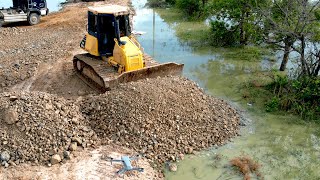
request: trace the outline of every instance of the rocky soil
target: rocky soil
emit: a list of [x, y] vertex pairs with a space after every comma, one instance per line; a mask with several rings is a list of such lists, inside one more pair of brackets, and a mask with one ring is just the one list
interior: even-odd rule
[[67, 100], [61, 97], [42, 92], [13, 92], [0, 94], [0, 129], [1, 139], [0, 152], [5, 153], [1, 161], [5, 167], [6, 163], [15, 165], [26, 162], [36, 164], [56, 164], [69, 157], [70, 152], [76, 151], [78, 147], [96, 146], [102, 144], [114, 144], [125, 146], [145, 155], [149, 160], [161, 166], [165, 161], [175, 161], [185, 154], [189, 154], [216, 145], [222, 145], [238, 133], [239, 117], [235, 110], [223, 101], [207, 95], [192, 81], [179, 77], [167, 77], [165, 78], [149, 79], [120, 85], [119, 87], [100, 95], [91, 95], [73, 100]]
[[89, 121], [90, 125], [99, 137], [111, 139], [115, 143], [131, 148], [146, 155], [146, 157], [154, 162], [158, 162], [160, 165], [167, 161], [174, 161], [185, 154], [189, 154], [215, 145], [222, 145], [237, 134], [239, 121], [239, 117], [236, 111], [225, 102], [207, 95], [193, 82], [184, 78], [178, 77], [167, 77], [165, 78], [149, 79], [120, 85], [117, 89], [110, 91], [98, 96], [87, 96], [80, 104], [80, 108], [83, 113], [83, 117]]
[[0, 120], [1, 124], [0, 129], [1, 139], [0, 152], [8, 152], [10, 158], [3, 159], [1, 160], [13, 165], [27, 162], [36, 164], [40, 163], [45, 164], [55, 164], [60, 162], [61, 160], [57, 162], [50, 162], [52, 156], [58, 154], [62, 160], [67, 155], [68, 151], [75, 151], [78, 145], [84, 147], [92, 145], [97, 138], [95, 134], [90, 128], [85, 126], [84, 120], [79, 111], [78, 106], [71, 102], [59, 97], [45, 93], [37, 92], [28, 92], [13, 93], [4, 93], [0, 94]]

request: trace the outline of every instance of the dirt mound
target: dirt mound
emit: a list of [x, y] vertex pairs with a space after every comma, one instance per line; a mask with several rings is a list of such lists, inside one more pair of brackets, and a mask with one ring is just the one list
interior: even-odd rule
[[4, 93], [0, 94], [0, 152], [9, 154], [8, 158], [2, 159], [2, 163], [7, 163], [18, 164], [26, 162], [31, 162], [36, 164], [41, 163], [48, 163], [52, 155], [59, 154], [63, 160], [65, 151], [70, 150], [69, 146], [81, 146], [85, 147], [93, 143], [92, 139], [94, 139], [95, 133], [90, 128], [85, 126], [83, 117], [82, 117], [78, 107], [74, 103], [50, 94], [38, 92], [21, 92], [19, 93]]
[[168, 160], [175, 160], [182, 154], [191, 153], [195, 150], [199, 150], [216, 145], [220, 145], [225, 143], [229, 139], [237, 134], [239, 118], [235, 110], [225, 102], [207, 95], [193, 82], [184, 78], [178, 77], [168, 77], [164, 78], [149, 79], [137, 82], [122, 84], [118, 88], [101, 95], [88, 97], [81, 104], [81, 109], [84, 117], [88, 120], [93, 130], [97, 133], [99, 137], [109, 139], [116, 143], [123, 145], [145, 154], [147, 158], [151, 159], [157, 162], [162, 163]]

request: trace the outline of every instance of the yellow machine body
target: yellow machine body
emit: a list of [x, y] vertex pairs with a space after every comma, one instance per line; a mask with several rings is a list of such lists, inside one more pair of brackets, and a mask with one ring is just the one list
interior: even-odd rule
[[[130, 71], [138, 70], [145, 67], [145, 65], [143, 59], [143, 54], [141, 50], [140, 49], [140, 45], [135, 39], [131, 38], [125, 36], [120, 38], [121, 42], [123, 42], [126, 44], [119, 45], [119, 44], [116, 39], [115, 42], [115, 46], [113, 52], [113, 56], [108, 57], [108, 63], [113, 66], [119, 66], [119, 73]], [[92, 55], [96, 56], [100, 56], [98, 49], [98, 39], [95, 37], [87, 33], [86, 36], [86, 43], [84, 47], [84, 51], [85, 50]]]
[[115, 46], [113, 52], [113, 58], [109, 58], [109, 62], [112, 64], [118, 64], [123, 67], [120, 67], [120, 73], [124, 71], [124, 72], [138, 70], [145, 67], [144, 66], [143, 55], [140, 49], [127, 37], [121, 37], [121, 41], [126, 43], [123, 45], [119, 45], [117, 41], [116, 40]]
[[98, 40], [97, 38], [93, 36], [88, 33], [85, 35], [86, 39], [86, 44], [85, 42], [84, 50], [85, 50], [92, 55], [96, 56], [100, 56], [98, 49]]

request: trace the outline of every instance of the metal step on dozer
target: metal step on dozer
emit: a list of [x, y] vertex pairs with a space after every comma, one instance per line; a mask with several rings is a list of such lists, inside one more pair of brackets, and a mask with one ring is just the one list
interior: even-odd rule
[[87, 32], [79, 46], [89, 53], [75, 55], [73, 61], [74, 67], [82, 79], [91, 86], [94, 86], [103, 92], [107, 91], [121, 83], [136, 81], [140, 79], [160, 77], [172, 75], [181, 75], [184, 65], [171, 62], [161, 64], [153, 60], [150, 56], [143, 54], [141, 46], [139, 43], [131, 33], [129, 9], [126, 7], [115, 5], [107, 5], [109, 6], [91, 7], [88, 8], [88, 25]]

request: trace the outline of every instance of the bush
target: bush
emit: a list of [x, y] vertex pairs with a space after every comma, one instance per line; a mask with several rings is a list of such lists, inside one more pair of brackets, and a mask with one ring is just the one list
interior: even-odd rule
[[211, 21], [211, 42], [213, 46], [234, 46], [238, 44], [238, 40], [240, 36], [239, 31], [235, 29], [237, 29], [238, 28], [233, 29], [234, 27], [227, 28], [228, 26], [229, 25], [222, 21]]
[[266, 110], [267, 112], [271, 112], [278, 111], [280, 106], [280, 99], [278, 97], [274, 96], [269, 102], [267, 102], [265, 106], [266, 106]]
[[286, 77], [276, 76], [273, 82], [266, 86], [268, 90], [272, 92], [274, 96], [271, 100], [266, 103], [266, 111], [276, 111], [277, 109], [287, 111], [291, 111], [299, 115], [306, 120], [312, 120], [320, 122], [320, 77], [305, 77], [297, 79], [289, 79]]
[[177, 8], [178, 8], [182, 11], [187, 15], [191, 17], [198, 16], [200, 15], [201, 8], [201, 4], [200, 4], [199, 0], [176, 0], [176, 2]]
[[173, 5], [176, 3], [176, 0], [166, 0], [167, 3]]
[[148, 0], [148, 3], [147, 1], [146, 6], [153, 8], [166, 7], [167, 6], [167, 2], [164, 0]]

